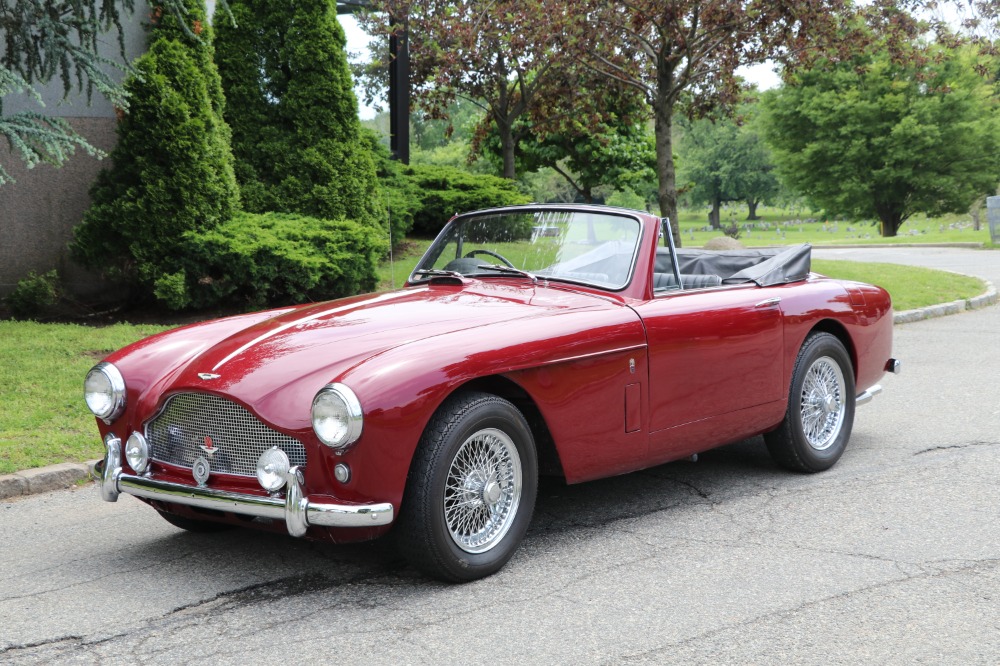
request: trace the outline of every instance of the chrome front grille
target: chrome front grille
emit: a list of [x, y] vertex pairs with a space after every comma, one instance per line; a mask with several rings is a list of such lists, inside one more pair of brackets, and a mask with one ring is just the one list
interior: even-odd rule
[[151, 456], [154, 460], [191, 468], [198, 457], [205, 457], [209, 462], [211, 471], [251, 477], [256, 476], [256, 464], [262, 452], [276, 446], [287, 454], [292, 466], [306, 464], [305, 449], [301, 442], [268, 427], [240, 405], [213, 395], [198, 393], [180, 393], [170, 397], [158, 415], [146, 425], [145, 434], [150, 446]]

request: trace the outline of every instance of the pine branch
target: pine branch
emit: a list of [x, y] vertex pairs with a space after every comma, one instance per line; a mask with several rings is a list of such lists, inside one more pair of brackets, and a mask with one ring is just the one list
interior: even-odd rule
[[[9, 116], [0, 116], [0, 135], [6, 139], [11, 152], [16, 152], [29, 169], [43, 163], [60, 166], [74, 154], [77, 147], [84, 149], [90, 156], [105, 157], [104, 153], [90, 144], [70, 126], [65, 119], [45, 116], [36, 112], [23, 112]], [[0, 163], [0, 186], [14, 180]]]

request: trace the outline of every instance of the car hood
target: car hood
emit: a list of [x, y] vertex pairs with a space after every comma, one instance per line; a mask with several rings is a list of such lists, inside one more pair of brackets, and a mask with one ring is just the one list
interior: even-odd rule
[[[460, 285], [436, 284], [304, 306], [256, 322], [211, 343], [203, 342], [198, 352], [189, 355], [184, 362], [149, 385], [141, 402], [155, 401], [164, 394], [184, 390], [201, 390], [230, 395], [247, 404], [272, 403], [284, 388], [296, 382], [311, 396], [315, 391], [370, 358], [392, 348], [440, 335], [522, 319], [592, 308], [625, 307], [608, 297], [554, 287], [499, 279], [491, 281], [469, 280]], [[185, 333], [183, 329], [164, 337], [158, 344], [176, 346]], [[283, 393], [301, 401], [301, 390]], [[281, 411], [281, 406], [271, 404], [269, 408]], [[483, 343], [496, 345], [495, 339]]]

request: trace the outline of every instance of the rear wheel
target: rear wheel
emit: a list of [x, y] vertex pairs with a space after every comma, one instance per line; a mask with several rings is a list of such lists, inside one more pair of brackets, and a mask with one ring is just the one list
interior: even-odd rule
[[454, 582], [464, 582], [488, 576], [503, 567], [516, 551], [529, 525], [537, 492], [537, 459], [532, 434], [524, 418], [514, 405], [499, 397], [482, 393], [464, 393], [452, 397], [444, 403], [427, 428], [414, 457], [396, 531], [397, 542], [404, 555], [416, 566], [430, 576]]
[[846, 449], [852, 429], [856, 398], [852, 364], [849, 355], [840, 340], [828, 333], [815, 333], [807, 338], [798, 355], [793, 373], [786, 416], [779, 428], [764, 435], [771, 457], [782, 466], [796, 471], [815, 472], [826, 470], [834, 465]]

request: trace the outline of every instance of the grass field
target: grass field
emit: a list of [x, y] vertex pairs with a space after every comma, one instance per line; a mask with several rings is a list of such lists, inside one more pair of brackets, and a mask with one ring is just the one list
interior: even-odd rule
[[[746, 221], [747, 210], [745, 206], [739, 207], [733, 206], [722, 210], [722, 226], [728, 226], [734, 223], [740, 227], [740, 242], [748, 246], [793, 244], [807, 242], [817, 245], [927, 243], [968, 242], [990, 244], [990, 233], [984, 222], [976, 232], [968, 215], [948, 215], [932, 218], [921, 215], [914, 216], [901, 227], [896, 237], [882, 238], [879, 234], [879, 228], [871, 222], [847, 222], [821, 219], [811, 212], [761, 206], [757, 214], [763, 219], [753, 222]], [[699, 247], [711, 238], [721, 235], [720, 231], [710, 229], [707, 222], [707, 209], [700, 210], [682, 210], [679, 215], [682, 241], [686, 246]]]
[[113, 350], [164, 329], [157, 326], [120, 324], [102, 328], [62, 324], [41, 324], [30, 322], [0, 321], [0, 474], [67, 461], [84, 461], [100, 457], [103, 449], [93, 418], [83, 401], [83, 379], [90, 367]]
[[865, 263], [829, 260], [812, 260], [812, 271], [831, 277], [866, 282], [883, 287], [891, 294], [895, 311], [903, 311], [940, 303], [970, 298], [980, 295], [984, 290], [983, 282], [976, 278], [923, 268], [883, 263]]

